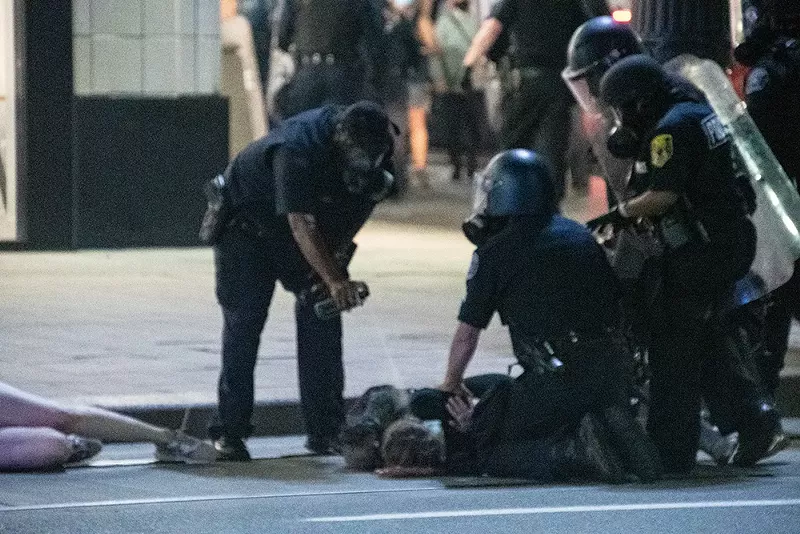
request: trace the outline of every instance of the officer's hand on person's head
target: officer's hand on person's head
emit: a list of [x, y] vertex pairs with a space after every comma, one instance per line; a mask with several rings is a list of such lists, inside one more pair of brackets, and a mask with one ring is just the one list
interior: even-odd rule
[[342, 280], [328, 284], [328, 289], [337, 306], [340, 311], [346, 311], [361, 305], [369, 294], [369, 290], [366, 283], [358, 281]]

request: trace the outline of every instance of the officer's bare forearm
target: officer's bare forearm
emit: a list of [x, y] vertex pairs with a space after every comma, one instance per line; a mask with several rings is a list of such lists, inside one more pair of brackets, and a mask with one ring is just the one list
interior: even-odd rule
[[478, 32], [474, 37], [463, 61], [464, 67], [473, 67], [481, 57], [485, 56], [502, 32], [503, 26], [501, 22], [495, 18], [491, 17], [483, 21]]
[[450, 387], [455, 387], [461, 383], [463, 379], [465, 371], [476, 350], [480, 334], [480, 329], [466, 323], [460, 322], [457, 328], [452, 341], [449, 354], [447, 368], [444, 385]]
[[636, 219], [644, 217], [652, 217], [664, 214], [678, 199], [678, 195], [670, 191], [646, 191], [646, 192], [623, 203], [622, 203], [620, 211], [624, 216]]
[[305, 258], [326, 285], [344, 281], [346, 277], [338, 267], [334, 258], [317, 227], [315, 218], [311, 214], [297, 213], [288, 213], [288, 221], [293, 237]]

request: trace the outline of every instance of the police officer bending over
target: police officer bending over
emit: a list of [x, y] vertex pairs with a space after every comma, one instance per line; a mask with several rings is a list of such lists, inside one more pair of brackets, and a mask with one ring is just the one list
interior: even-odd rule
[[[584, 415], [627, 403], [627, 381], [632, 360], [620, 331], [619, 286], [602, 250], [584, 225], [557, 215], [555, 189], [544, 161], [532, 151], [517, 149], [497, 154], [487, 167], [475, 190], [475, 211], [464, 225], [465, 234], [476, 246], [467, 276], [467, 291], [458, 316], [460, 321], [451, 344], [445, 379], [438, 389], [456, 395], [469, 395], [462, 384], [464, 373], [475, 352], [481, 330], [487, 327], [495, 312], [509, 329], [514, 353], [524, 370], [511, 389], [502, 411], [501, 429], [494, 434], [499, 443], [529, 442], [555, 435], [566, 427], [577, 428]], [[591, 431], [592, 436], [582, 442], [595, 458], [603, 457], [607, 451], [600, 436]], [[510, 466], [514, 457], [512, 453], [496, 455]], [[635, 435], [635, 428], [631, 426], [621, 434]]]
[[[747, 207], [742, 189], [737, 183], [731, 158], [731, 140], [708, 104], [680, 92], [656, 61], [646, 55], [631, 55], [614, 64], [600, 80], [600, 99], [616, 115], [617, 125], [607, 141], [610, 152], [619, 158], [637, 158], [630, 187], [639, 194], [620, 204], [610, 213], [589, 223], [592, 228], [608, 224], [624, 224], [629, 219], [648, 218], [655, 223], [665, 248], [662, 270], [663, 282], [662, 319], [656, 323], [650, 350], [651, 380], [651, 401], [648, 430], [659, 449], [667, 472], [686, 472], [694, 465], [698, 442], [702, 367], [706, 356], [702, 341], [710, 331], [723, 299], [732, 291], [734, 282], [747, 273], [755, 253], [755, 230], [747, 215]], [[759, 458], [764, 451], [752, 451], [753, 458]], [[773, 425], [778, 423], [766, 417], [765, 424]], [[771, 432], [757, 432], [768, 437]]]
[[221, 233], [214, 244], [218, 301], [223, 311], [222, 366], [220, 378], [218, 416], [210, 430], [222, 460], [247, 461], [250, 457], [242, 440], [250, 436], [254, 394], [254, 372], [260, 336], [277, 281], [299, 297], [295, 308], [301, 406], [308, 435], [307, 448], [318, 453], [328, 453], [344, 416], [341, 318], [337, 312], [328, 318], [314, 301], [318, 293], [329, 295], [340, 312], [361, 305], [368, 292], [366, 284], [349, 279], [346, 265], [353, 250], [352, 239], [391, 186], [391, 176], [388, 172], [392, 140], [387, 117], [379, 107], [366, 101], [348, 107], [328, 106], [301, 113], [266, 136], [252, 143], [236, 156], [220, 180], [226, 181], [223, 192], [227, 214], [220, 218]]

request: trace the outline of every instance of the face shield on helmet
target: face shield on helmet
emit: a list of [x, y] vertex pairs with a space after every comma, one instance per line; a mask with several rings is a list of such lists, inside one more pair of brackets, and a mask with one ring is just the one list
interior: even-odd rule
[[479, 245], [504, 228], [511, 216], [550, 217], [556, 210], [554, 189], [548, 168], [542, 160], [535, 152], [524, 149], [514, 149], [501, 152], [493, 157], [482, 172], [476, 174], [474, 183], [472, 212], [462, 226], [463, 232], [472, 243]]
[[567, 66], [562, 72], [562, 77], [583, 109], [588, 113], [599, 113], [598, 100], [600, 80], [605, 72], [615, 63], [625, 56], [646, 52], [640, 39], [627, 24], [618, 22], [609, 16], [591, 18], [575, 30], [568, 45], [567, 56]]
[[488, 232], [489, 228], [489, 218], [486, 212], [488, 204], [489, 192], [492, 186], [492, 180], [487, 178], [486, 170], [475, 173], [473, 183], [472, 210], [469, 216], [462, 224], [462, 231], [469, 241], [477, 246], [481, 245], [489, 236]]

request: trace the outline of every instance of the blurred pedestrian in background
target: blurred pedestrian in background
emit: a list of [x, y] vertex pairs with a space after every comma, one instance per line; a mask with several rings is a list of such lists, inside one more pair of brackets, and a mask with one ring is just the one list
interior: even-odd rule
[[473, 69], [463, 66], [464, 58], [479, 27], [478, 22], [471, 11], [471, 2], [467, 0], [446, 0], [435, 24], [435, 34], [442, 53], [429, 55], [430, 73], [434, 90], [441, 99], [443, 116], [446, 126], [446, 144], [452, 167], [452, 180], [459, 180], [462, 176], [465, 165], [467, 176], [472, 176], [477, 167], [477, 151], [481, 141], [480, 122], [480, 108], [483, 104], [481, 94], [475, 90], [472, 79]]
[[383, 29], [380, 12], [372, 0], [286, 0], [280, 14], [278, 44], [281, 49], [293, 53], [297, 70], [285, 90], [285, 95], [280, 99], [282, 108], [277, 110], [282, 118], [287, 118], [300, 112], [330, 104], [345, 105], [376, 96], [375, 87], [382, 84], [383, 71], [386, 64]]
[[[427, 118], [431, 110], [431, 91], [427, 70], [419, 72], [410, 82], [409, 89], [409, 134], [412, 164], [411, 185], [419, 189], [429, 189], [429, 179], [427, 167], [429, 140]], [[414, 0], [418, 4], [417, 8], [416, 25], [417, 35], [421, 43], [421, 52], [423, 56], [428, 56], [441, 53], [441, 48], [436, 36], [434, 23], [439, 10], [439, 2], [435, 0]]]
[[384, 104], [388, 118], [401, 130], [396, 139], [394, 149], [395, 175], [395, 194], [402, 195], [408, 187], [409, 179], [408, 173], [409, 161], [409, 121], [410, 87], [414, 84], [425, 84], [427, 79], [426, 66], [422, 55], [421, 44], [417, 36], [416, 23], [419, 8], [415, 0], [373, 0], [382, 11], [386, 45], [386, 54], [385, 81], [382, 85], [380, 97]]
[[609, 14], [607, 6], [600, 0], [500, 0], [494, 6], [489, 17], [483, 23], [463, 61], [464, 67], [475, 67], [496, 43], [506, 41], [510, 34], [514, 41], [514, 51], [511, 58], [514, 70], [505, 100], [501, 143], [504, 148], [533, 148], [548, 163], [556, 190], [557, 199], [563, 198], [566, 167], [565, 157], [567, 150], [570, 126], [570, 110], [573, 100], [560, 75], [565, 65], [567, 45], [574, 30], [591, 17]]
[[259, 75], [263, 89], [268, 87], [272, 38], [273, 17], [280, 0], [238, 0], [238, 12], [250, 21], [253, 37], [254, 47], [259, 69]]

